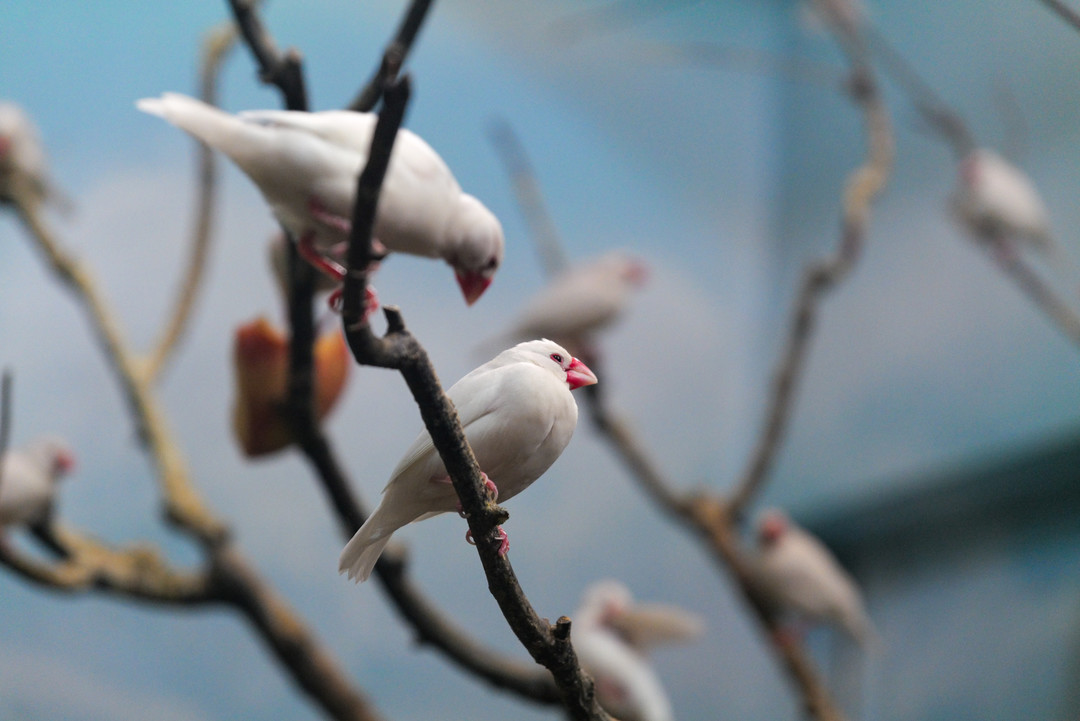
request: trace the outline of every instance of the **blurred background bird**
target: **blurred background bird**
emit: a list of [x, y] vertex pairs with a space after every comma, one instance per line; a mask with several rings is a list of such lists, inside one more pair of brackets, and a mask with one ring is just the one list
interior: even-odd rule
[[47, 520], [52, 510], [58, 481], [73, 469], [76, 459], [64, 440], [54, 437], [45, 437], [34, 441], [19, 449], [12, 449], [4, 454], [0, 471], [0, 526], [26, 525], [31, 526]]
[[586, 589], [573, 619], [571, 638], [580, 663], [594, 679], [598, 699], [605, 710], [622, 721], [669, 721], [674, 718], [670, 702], [657, 675], [648, 662], [647, 653], [653, 647], [667, 643], [686, 642], [700, 636], [704, 625], [699, 617], [675, 606], [636, 603], [627, 587], [618, 581], [608, 579], [595, 582]]
[[757, 530], [758, 548], [749, 558], [749, 568], [755, 585], [771, 601], [778, 616], [788, 618], [792, 630], [797, 630], [797, 623], [826, 624], [838, 629], [864, 647], [872, 646], [878, 638], [865, 609], [861, 593], [851, 576], [842, 568], [833, 555], [819, 540], [797, 525], [780, 509], [768, 509], [759, 519]]

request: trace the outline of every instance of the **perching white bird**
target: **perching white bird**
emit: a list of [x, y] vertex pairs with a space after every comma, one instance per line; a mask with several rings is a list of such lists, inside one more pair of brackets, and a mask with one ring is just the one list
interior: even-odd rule
[[958, 164], [958, 183], [953, 199], [953, 206], [959, 218], [977, 238], [993, 242], [1004, 243], [1014, 240], [1030, 245], [1045, 253], [1057, 253], [1057, 247], [1052, 236], [1046, 207], [1030, 179], [1021, 171], [991, 149], [979, 148], [967, 154]]
[[[306, 257], [328, 274], [340, 273], [340, 265], [319, 256], [347, 242], [358, 175], [366, 162], [377, 118], [374, 114], [339, 110], [314, 113], [266, 110], [229, 114], [193, 98], [167, 92], [160, 97], [138, 100], [138, 109], [162, 117], [228, 156], [255, 182], [280, 222], [297, 238]], [[503, 231], [497, 218], [476, 198], [463, 192], [446, 163], [423, 139], [406, 129], [399, 130], [379, 200], [373, 234], [388, 250], [442, 259], [452, 266], [467, 303], [472, 304], [489, 285], [503, 258]]]
[[778, 611], [792, 615], [801, 620], [832, 625], [842, 630], [863, 646], [871, 645], [877, 636], [865, 609], [861, 594], [853, 579], [839, 564], [831, 553], [818, 539], [799, 527], [778, 509], [771, 509], [762, 515], [758, 524], [758, 552], [750, 558], [749, 569], [756, 585], [775, 605]]
[[622, 721], [671, 721], [673, 715], [670, 703], [659, 679], [646, 659], [645, 653], [651, 647], [660, 643], [690, 640], [701, 633], [702, 623], [698, 617], [675, 607], [655, 604], [636, 604], [630, 592], [621, 582], [604, 579], [591, 585], [585, 591], [581, 604], [573, 616], [571, 639], [580, 663], [595, 680], [597, 697], [601, 705], [611, 714]]
[[4, 454], [0, 474], [0, 526], [20, 524], [31, 525], [45, 520], [51, 510], [57, 481], [74, 467], [74, 456], [63, 441], [55, 438], [42, 438], [21, 449], [13, 449]]
[[24, 199], [37, 205], [52, 197], [57, 197], [48, 177], [46, 160], [37, 128], [20, 106], [9, 102], [0, 102], [0, 202], [15, 202], [16, 186], [21, 186], [21, 194]]
[[[515, 496], [543, 474], [565, 449], [576, 426], [578, 410], [570, 391], [598, 381], [590, 369], [553, 341], [537, 340], [516, 345], [465, 375], [448, 390], [479, 466], [502, 500]], [[427, 431], [418, 436], [391, 475], [378, 507], [342, 550], [338, 570], [359, 581], [366, 580], [393, 532], [406, 524], [457, 509], [458, 497]]]
[[621, 251], [612, 251], [590, 261], [570, 268], [559, 275], [548, 285], [528, 301], [508, 335], [513, 339], [536, 337], [550, 338], [577, 352], [588, 346], [593, 334], [613, 323], [625, 309], [632, 291], [640, 286], [646, 279], [647, 269], [643, 262]]

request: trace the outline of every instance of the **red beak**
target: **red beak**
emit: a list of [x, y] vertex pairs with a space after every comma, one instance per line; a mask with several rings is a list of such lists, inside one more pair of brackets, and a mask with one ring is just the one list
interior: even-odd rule
[[596, 384], [598, 380], [595, 374], [582, 362], [575, 357], [566, 371], [567, 377], [567, 382], [571, 390], [581, 387]]
[[458, 271], [455, 275], [466, 301], [467, 305], [472, 305], [485, 291], [492, 282], [492, 277], [485, 277], [481, 274], [477, 272], [470, 272]]

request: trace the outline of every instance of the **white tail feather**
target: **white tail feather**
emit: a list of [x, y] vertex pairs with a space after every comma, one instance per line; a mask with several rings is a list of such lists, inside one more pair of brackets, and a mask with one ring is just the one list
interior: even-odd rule
[[347, 573], [349, 579], [354, 580], [358, 583], [367, 579], [392, 535], [392, 530], [388, 531], [384, 526], [375, 526], [371, 522], [374, 517], [369, 518], [346, 545], [339, 558], [339, 573]]
[[189, 96], [176, 93], [163, 93], [159, 98], [146, 98], [136, 101], [136, 107], [143, 112], [161, 117], [211, 146], [236, 159], [236, 153], [241, 152], [244, 144], [236, 142], [239, 137], [244, 137], [252, 132], [252, 126], [237, 117]]

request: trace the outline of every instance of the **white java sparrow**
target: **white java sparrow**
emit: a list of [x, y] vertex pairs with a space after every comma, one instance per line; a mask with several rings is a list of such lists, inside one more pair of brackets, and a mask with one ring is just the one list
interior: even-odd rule
[[1056, 253], [1046, 207], [1031, 181], [1025, 174], [994, 151], [984, 148], [977, 148], [966, 155], [958, 164], [958, 184], [952, 200], [955, 211], [962, 222], [977, 238], [1003, 243], [1015, 240], [1031, 245], [1044, 252]]
[[571, 639], [581, 665], [594, 678], [597, 697], [601, 705], [611, 714], [622, 721], [670, 721], [673, 717], [670, 703], [658, 677], [646, 659], [646, 651], [657, 644], [691, 640], [702, 632], [702, 623], [698, 617], [675, 607], [656, 604], [636, 604], [630, 592], [622, 583], [612, 580], [603, 580], [590, 585], [573, 617]]
[[46, 160], [37, 129], [22, 108], [13, 103], [0, 101], [0, 202], [14, 202], [17, 186], [21, 186], [23, 198], [38, 205], [51, 196], [52, 190], [47, 173]]
[[[571, 390], [597, 382], [591, 370], [553, 341], [537, 340], [516, 345], [465, 375], [446, 392], [456, 408], [467, 439], [481, 469], [501, 500], [515, 496], [543, 474], [565, 449], [575, 429], [578, 412]], [[338, 570], [359, 581], [366, 580], [393, 532], [406, 524], [458, 508], [458, 499], [447, 472], [426, 430], [417, 437], [391, 475], [378, 507], [342, 550]]]
[[[317, 112], [258, 110], [232, 115], [193, 98], [167, 92], [160, 97], [138, 100], [138, 109], [162, 117], [228, 156], [254, 181], [279, 220], [302, 245], [323, 254], [347, 243], [358, 175], [366, 163], [377, 118], [374, 114], [340, 110]], [[489, 285], [503, 257], [503, 231], [497, 218], [476, 198], [463, 192], [445, 162], [423, 139], [406, 129], [399, 130], [378, 203], [373, 236], [390, 251], [443, 259], [453, 267], [467, 303], [473, 303]], [[341, 271], [333, 261], [323, 265], [315, 263], [330, 274]]]
[[795, 524], [779, 509], [771, 509], [763, 513], [758, 523], [758, 551], [749, 560], [749, 569], [756, 585], [775, 606], [777, 611], [788, 614], [805, 621], [829, 624], [842, 630], [862, 646], [873, 645], [876, 636], [859, 590], [854, 581], [819, 540]]
[[587, 345], [592, 334], [608, 326], [618, 318], [630, 300], [631, 293], [645, 281], [648, 270], [643, 262], [621, 251], [612, 251], [590, 261], [574, 266], [560, 274], [526, 304], [510, 332], [511, 338], [547, 337], [575, 349]]
[[55, 438], [42, 438], [21, 449], [13, 449], [4, 454], [0, 471], [0, 526], [21, 524], [30, 525], [41, 522], [47, 518], [52, 506], [57, 481], [74, 467], [74, 456], [63, 441]]

